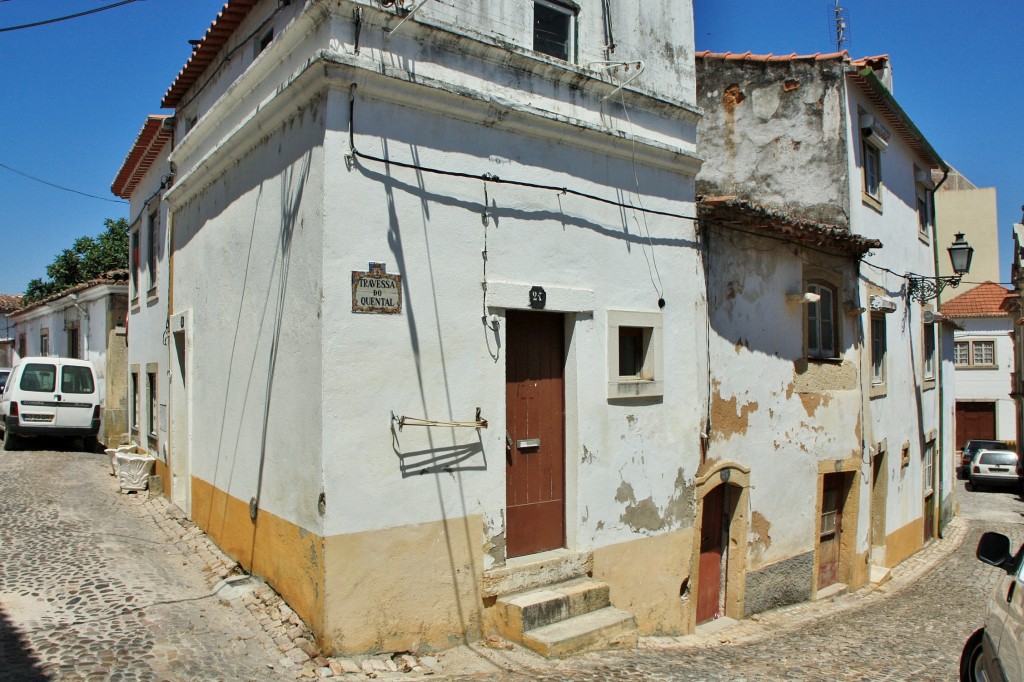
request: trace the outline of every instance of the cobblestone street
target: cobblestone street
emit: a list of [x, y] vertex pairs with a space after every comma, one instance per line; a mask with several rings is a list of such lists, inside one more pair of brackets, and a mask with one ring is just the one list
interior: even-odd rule
[[233, 589], [229, 579], [235, 567], [193, 526], [163, 500], [119, 493], [104, 455], [49, 451], [0, 453], [0, 680], [286, 680], [332, 676], [347, 679], [575, 680], [954, 680], [963, 641], [980, 624], [988, 593], [998, 577], [998, 570], [981, 565], [972, 554], [982, 531], [999, 529], [1017, 543], [1024, 541], [1023, 503], [1010, 491], [969, 492], [956, 484], [962, 515], [947, 528], [946, 536], [895, 569], [889, 583], [824, 602], [796, 605], [685, 638], [644, 638], [636, 651], [591, 653], [560, 661], [547, 661], [516, 647], [474, 645], [420, 658], [406, 656], [405, 673], [388, 656], [336, 661], [316, 657], [288, 609]]

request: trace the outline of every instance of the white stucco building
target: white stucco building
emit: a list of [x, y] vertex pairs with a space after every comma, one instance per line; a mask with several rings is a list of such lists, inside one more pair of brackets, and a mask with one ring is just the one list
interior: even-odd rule
[[97, 389], [102, 410], [102, 421], [98, 438], [103, 443], [118, 443], [126, 431], [126, 403], [123, 390], [126, 353], [126, 331], [124, 326], [127, 308], [127, 272], [118, 269], [100, 277], [75, 285], [49, 297], [22, 306], [9, 315], [15, 326], [16, 346], [14, 361], [27, 356], [50, 356], [86, 359], [92, 362], [97, 382]]
[[143, 131], [134, 148], [154, 151], [149, 167], [125, 160], [135, 185], [115, 183], [115, 193], [130, 197], [141, 249], [166, 240], [167, 254], [155, 253], [156, 275], [137, 256], [131, 328], [131, 367], [166, 369], [166, 431], [158, 419], [155, 437], [172, 497], [226, 552], [271, 583], [313, 628], [325, 652], [442, 648], [508, 628], [501, 599], [510, 592], [588, 576], [606, 586], [624, 634], [691, 632], [695, 599], [688, 590], [695, 545], [694, 496], [708, 406], [705, 290], [694, 200], [697, 151], [691, 3], [577, 4], [568, 0], [425, 3], [228, 1], [163, 99], [174, 112], [170, 152]]
[[[735, 349], [724, 379], [713, 385], [712, 403], [728, 406], [730, 427], [710, 450], [750, 469], [750, 525], [755, 534], [746, 554], [748, 591], [755, 571], [785, 583], [793, 599], [819, 593], [822, 585], [860, 586], [912, 554], [931, 539], [952, 512], [952, 420], [952, 390], [943, 350], [952, 351], [949, 327], [935, 314], [934, 302], [914, 300], [910, 286], [936, 274], [931, 171], [941, 175], [949, 169], [892, 96], [891, 71], [887, 57], [852, 60], [848, 54], [780, 55], [697, 53], [698, 102], [705, 111], [698, 132], [704, 164], [697, 180], [698, 196], [731, 196], [777, 212], [785, 219], [835, 227], [838, 234], [884, 245], [859, 254], [854, 262], [826, 258], [816, 249], [790, 248], [771, 259], [746, 245], [733, 258], [736, 275], [729, 283], [733, 311], [712, 328]], [[759, 325], [752, 324], [743, 308], [761, 300], [771, 312]], [[782, 291], [804, 299], [802, 325], [794, 325], [796, 312], [783, 304]], [[764, 220], [748, 227], [753, 233], [781, 241]], [[735, 377], [769, 377], [755, 383]], [[779, 448], [795, 451], [780, 459]], [[788, 260], [787, 276], [778, 272]]]
[[[166, 205], [161, 200], [161, 194], [170, 184], [172, 176], [168, 159], [174, 123], [169, 115], [154, 115], [147, 118], [111, 186], [112, 193], [130, 202], [128, 296], [128, 325], [130, 340], [127, 351], [127, 366], [125, 402], [127, 406], [126, 421], [131, 442], [145, 449], [158, 460], [154, 472], [165, 481], [171, 475], [167, 468], [168, 388], [167, 369], [170, 351], [168, 318], [169, 272]], [[184, 495], [188, 487], [182, 483], [176, 489], [178, 496], [173, 500], [181, 506], [186, 506]]]
[[1017, 439], [1015, 410], [1011, 394], [1011, 383], [1015, 368], [1012, 315], [1015, 299], [1013, 292], [993, 282], [985, 282], [943, 303], [941, 312], [962, 327], [954, 333], [954, 358], [956, 374], [956, 448], [961, 449], [966, 441], [972, 439], [996, 439], [1014, 443]]

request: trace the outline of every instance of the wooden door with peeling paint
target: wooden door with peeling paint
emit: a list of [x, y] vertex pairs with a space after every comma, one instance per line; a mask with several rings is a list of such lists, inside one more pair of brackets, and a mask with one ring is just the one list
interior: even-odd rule
[[506, 319], [506, 549], [508, 557], [521, 556], [564, 547], [565, 534], [564, 480], [565, 476], [564, 427], [565, 416], [564, 379], [564, 317], [557, 314], [508, 310]]
[[840, 473], [824, 475], [822, 502], [819, 530], [818, 565], [818, 576], [817, 589], [820, 590], [838, 582], [842, 533], [843, 490], [844, 475]]
[[725, 546], [724, 537], [725, 501], [724, 496], [726, 487], [723, 483], [704, 496], [702, 506], [700, 538], [701, 538], [698, 572], [696, 623], [700, 624], [717, 618], [721, 615], [722, 589], [722, 565]]

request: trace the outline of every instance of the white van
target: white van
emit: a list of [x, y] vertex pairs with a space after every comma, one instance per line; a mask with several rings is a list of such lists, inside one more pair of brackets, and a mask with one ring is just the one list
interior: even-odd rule
[[3, 431], [3, 446], [6, 451], [16, 449], [21, 438], [27, 436], [44, 436], [82, 438], [85, 450], [95, 451], [101, 416], [98, 390], [92, 365], [89, 361], [69, 358], [45, 357], [25, 357], [13, 369], [0, 398], [0, 427]]

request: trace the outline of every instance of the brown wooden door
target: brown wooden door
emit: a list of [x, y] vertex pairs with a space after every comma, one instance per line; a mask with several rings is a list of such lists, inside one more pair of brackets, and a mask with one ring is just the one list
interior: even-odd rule
[[565, 472], [564, 431], [564, 318], [557, 314], [508, 310], [506, 321], [506, 549], [508, 557], [521, 556], [563, 547], [565, 535], [564, 482]]
[[724, 527], [724, 485], [720, 485], [704, 496], [701, 526], [701, 540], [698, 575], [696, 623], [700, 624], [716, 618], [720, 615], [722, 564], [724, 549], [723, 531]]
[[840, 473], [824, 475], [823, 492], [819, 534], [819, 545], [818, 590], [838, 582], [842, 527], [842, 512], [844, 475]]
[[961, 451], [966, 441], [974, 439], [994, 440], [996, 436], [995, 431], [995, 404], [990, 402], [957, 402], [956, 407], [956, 448]]

